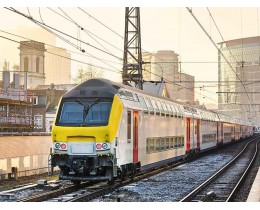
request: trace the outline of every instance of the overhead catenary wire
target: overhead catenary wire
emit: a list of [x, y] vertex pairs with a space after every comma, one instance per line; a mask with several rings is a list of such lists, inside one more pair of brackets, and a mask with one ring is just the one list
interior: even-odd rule
[[[105, 24], [96, 18], [92, 15], [88, 13], [88, 12], [83, 9], [79, 7], [78, 7], [79, 9], [90, 17], [97, 22], [112, 32], [121, 38], [123, 39], [125, 38], [110, 27]], [[148, 53], [151, 54], [151, 53], [147, 51], [142, 48], [142, 52], [144, 53]], [[164, 60], [161, 58], [155, 55], [154, 56], [154, 57], [159, 59], [163, 62]], [[156, 67], [155, 67], [155, 68], [159, 69]]]
[[[244, 76], [245, 81], [242, 81], [243, 83], [248, 81], [248, 79], [247, 81], [244, 73], [243, 68], [246, 63], [247, 62], [243, 61], [243, 37], [242, 33], [243, 35], [242, 22], [242, 12], [240, 7], [241, 24], [241, 30], [242, 46], [242, 62], [239, 63], [236, 58], [231, 51], [229, 47], [230, 46], [226, 46], [226, 47], [228, 50], [230, 54], [235, 61], [236, 62], [229, 61], [229, 63], [235, 63], [239, 66], [242, 65], [242, 72], [241, 72]], [[208, 12], [211, 18], [212, 19], [215, 26], [218, 31], [219, 35], [220, 35], [223, 42], [224, 43], [225, 41], [223, 36], [213, 16], [208, 7], [207, 8]], [[233, 87], [232, 89], [231, 87], [231, 90], [236, 88], [237, 87]], [[223, 62], [217, 62], [221, 64]], [[223, 87], [223, 85], [218, 86], [221, 87]], [[258, 39], [259, 41], [259, 37], [258, 35]], [[249, 63], [251, 63], [250, 61]]]
[[83, 12], [96, 21], [111, 31], [123, 39], [124, 39], [124, 37], [109, 27], [101, 22], [101, 21], [98, 20], [83, 9], [79, 7], [77, 8]]
[[[248, 85], [257, 83], [257, 81], [252, 81], [251, 83], [248, 79], [247, 81], [245, 75], [244, 66], [247, 62], [244, 61], [243, 56], [243, 26], [242, 15], [242, 11], [240, 7], [240, 18], [241, 28], [240, 26], [241, 34], [242, 49], [241, 51], [242, 59], [240, 60], [243, 60], [239, 63], [236, 58], [231, 51], [229, 47], [230, 46], [226, 46], [230, 54], [237, 64], [239, 67], [240, 65], [242, 66], [241, 70], [241, 74], [243, 74], [244, 78], [246, 81], [243, 81], [243, 83], [245, 82], [249, 82], [249, 83], [243, 85]], [[225, 41], [219, 29], [219, 28], [216, 23], [209, 9], [207, 7], [208, 13], [209, 11], [210, 16], [212, 19], [222, 39], [223, 43], [225, 42]], [[257, 17], [258, 35], [258, 43], [259, 50], [260, 50], [259, 33], [258, 13], [258, 7], [257, 10]], [[224, 86], [228, 87], [231, 85], [220, 85], [219, 83], [219, 87], [223, 87]], [[260, 58], [260, 51], [259, 52], [259, 60], [254, 61], [256, 62], [259, 62]], [[237, 87], [235, 87], [232, 88], [231, 86], [230, 91], [236, 88]], [[229, 63], [234, 63], [230, 61], [229, 61]], [[234, 92], [234, 94], [237, 94], [237, 92]], [[222, 92], [217, 92], [220, 93], [224, 93]], [[223, 62], [219, 62], [220, 64]], [[253, 61], [249, 62], [250, 63]], [[260, 69], [260, 64], [259, 67]]]
[[[242, 84], [245, 91], [246, 92], [247, 92], [246, 88], [242, 81], [233, 68], [224, 55], [219, 49], [215, 42], [214, 41], [201, 24], [193, 13], [191, 9], [187, 7], [186, 8], [198, 24], [210, 40], [218, 51], [222, 56], [228, 64], [235, 75], [241, 83]], [[251, 100], [251, 99], [247, 93], [247, 95], [248, 99], [251, 104], [253, 104]]]
[[[81, 8], [79, 8], [79, 9], [90, 17], [97, 22], [106, 28], [114, 33], [118, 36], [122, 38], [123, 39], [125, 38], [114, 30], [109, 27], [105, 24], [101, 22], [101, 21], [97, 19], [92, 15], [91, 15], [87, 12]], [[150, 64], [154, 63], [154, 64], [158, 63], [156, 64], [163, 63], [171, 63], [166, 61], [165, 61], [161, 58], [153, 54], [154, 57], [159, 59], [160, 60], [162, 61], [160, 62], [150, 62]], [[167, 75], [173, 76], [172, 75], [172, 74], [167, 73], [163, 72], [163, 71], [162, 67], [157, 66], [153, 66], [154, 68], [160, 70], [158, 71], [162, 71], [162, 74]], [[142, 48], [143, 53], [147, 53], [151, 54], [151, 53], [147, 51]], [[164, 79], [163, 75], [162, 77], [161, 75], [160, 78]], [[175, 82], [176, 81], [173, 81], [173, 85]], [[178, 63], [180, 62], [175, 62]], [[175, 79], [175, 76], [174, 77]]]
[[43, 24], [45, 24], [42, 18], [40, 7], [39, 8], [39, 15], [41, 20]]
[[[94, 67], [104, 70], [109, 71], [116, 73], [117, 73], [121, 74], [122, 72], [118, 70], [119, 71], [116, 71], [112, 69], [110, 69], [100, 66], [85, 62], [75, 59], [74, 59], [64, 56], [54, 53], [46, 51], [46, 53], [47, 53], [57, 56], [67, 59], [83, 64]], [[1, 38], [17, 43], [24, 45], [28, 47], [30, 47], [34, 49], [32, 46], [13, 39], [7, 38], [9, 37], [0, 36], [0, 38]]]
[[[186, 81], [181, 81], [184, 82]], [[184, 63], [183, 61], [182, 63]]]
[[[58, 34], [55, 33], [49, 29], [44, 26], [47, 24], [41, 25], [39, 25], [38, 22], [36, 24], [43, 28], [49, 32], [53, 34], [66, 42], [67, 42], [69, 41], [65, 39]], [[98, 60], [102, 62], [103, 63], [104, 63], [110, 67], [114, 68], [114, 69], [118, 70], [119, 69], [107, 63], [103, 60], [98, 58], [97, 57], [92, 55], [84, 50], [84, 52], [82, 49], [82, 52], [87, 54], [93, 58]], [[76, 44], [70, 43], [71, 45], [78, 49], [78, 46], [74, 45]]]
[[[44, 24], [31, 17], [11, 7], [10, 8], [4, 7], [6, 9], [22, 16], [30, 20], [46, 30], [48, 30], [50, 33], [52, 29], [53, 30], [77, 41], [79, 41], [95, 49], [107, 54], [120, 60], [122, 60], [123, 59], [119, 57], [106, 51], [99, 48], [91, 44], [78, 39], [72, 36], [57, 29], [53, 27], [46, 24]], [[76, 48], [78, 49], [78, 47], [74, 44], [67, 40], [63, 38], [63, 40], [72, 45]], [[58, 37], [61, 38], [61, 36]], [[53, 31], [52, 33], [54, 33]], [[82, 48], [81, 50], [83, 50]]]
[[[167, 79], [163, 78], [163, 81], [169, 84], [172, 84], [180, 87], [186, 89], [190, 89], [187, 87], [183, 86], [180, 84], [174, 82]], [[194, 91], [194, 92], [199, 94], [207, 98], [216, 102], [218, 101], [216, 100], [211, 98], [196, 91]], [[160, 75], [154, 73], [148, 70], [144, 69], [143, 70], [148, 72], [156, 76], [160, 77]]]
[[110, 53], [112, 53], [97, 40], [89, 33], [81, 26], [67, 14], [64, 10], [59, 7], [58, 7], [61, 12], [63, 12], [63, 14], [69, 18], [69, 21], [76, 25], [79, 29], [79, 34], [81, 29], [82, 30], [89, 36], [98, 44], [105, 50]]
[[[77, 52], [70, 50], [66, 49], [66, 51], [72, 53], [77, 54], [83, 56], [90, 57], [98, 60], [103, 61], [109, 62], [121, 65], [122, 63], [117, 62], [105, 59], [98, 58], [85, 51], [83, 54], [83, 52], [79, 53], [81, 52]], [[10, 35], [21, 38], [27, 40], [32, 41], [36, 41], [29, 38], [19, 35], [12, 33], [6, 31], [0, 30], [0, 32]], [[51, 47], [59, 49], [60, 47], [55, 46], [47, 43], [45, 43], [45, 45]], [[115, 68], [114, 66], [113, 68]]]

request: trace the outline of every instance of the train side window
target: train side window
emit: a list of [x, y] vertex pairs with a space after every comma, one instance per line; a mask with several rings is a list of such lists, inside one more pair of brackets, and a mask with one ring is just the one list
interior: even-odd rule
[[161, 148], [160, 143], [160, 138], [156, 138], [156, 152], [159, 152]]
[[169, 115], [169, 111], [167, 107], [165, 102], [162, 101], [161, 104], [162, 102], [162, 106], [164, 111], [167, 117]]
[[151, 102], [149, 98], [145, 98], [145, 101], [148, 103], [146, 103], [151, 114], [155, 113], [154, 112], [154, 109]]
[[149, 152], [152, 153], [155, 151], [154, 148], [154, 139], [149, 139]]
[[140, 102], [140, 101], [136, 93], [135, 94], [134, 92], [133, 97], [136, 102]]
[[127, 98], [127, 97], [124, 91], [125, 90], [121, 90], [119, 93], [120, 98], [128, 99]]
[[162, 105], [160, 101], [156, 101], [157, 107], [158, 107], [160, 111], [163, 116], [165, 115], [165, 112]]
[[141, 104], [141, 106], [145, 113], [148, 113], [148, 107], [143, 97], [139, 95], [137, 96]]
[[165, 150], [165, 138], [160, 138], [161, 142], [161, 151]]
[[181, 136], [179, 136], [178, 139], [178, 147], [181, 148], [183, 144], [182, 141], [183, 141], [183, 137]]
[[182, 138], [182, 147], [184, 147], [184, 136], [180, 137]]
[[174, 147], [174, 137], [170, 137], [170, 149], [173, 149]]
[[174, 145], [175, 149], [178, 148], [178, 137], [174, 137]]
[[149, 140], [151, 139], [147, 138], [146, 141], [146, 153], [149, 154], [150, 153], [149, 148]]
[[147, 138], [146, 145], [146, 150], [147, 154], [150, 154], [154, 152], [154, 139], [150, 138]]
[[173, 111], [173, 115], [174, 113], [176, 118], [177, 116], [177, 111], [174, 105], [170, 104], [172, 105], [170, 105]]
[[131, 117], [132, 119], [131, 115], [131, 111], [127, 111], [127, 139], [128, 141], [126, 142], [130, 143], [131, 141], [131, 129], [132, 131], [131, 126], [131, 122], [132, 120]]
[[156, 106], [156, 102], [152, 99], [151, 100], [153, 107], [156, 112], [156, 114], [159, 114], [160, 116], [160, 111], [157, 105]]
[[131, 92], [127, 91], [125, 91], [125, 93], [128, 99], [133, 101], [134, 99], [135, 101], [133, 94]]
[[166, 137], [166, 149], [167, 151], [170, 147], [170, 138], [168, 137]]
[[173, 113], [174, 109], [173, 111], [170, 105], [171, 104], [166, 103], [166, 105], [170, 115], [173, 116]]
[[179, 113], [179, 118], [182, 118], [183, 116], [183, 114], [180, 106], [178, 104], [177, 106]]

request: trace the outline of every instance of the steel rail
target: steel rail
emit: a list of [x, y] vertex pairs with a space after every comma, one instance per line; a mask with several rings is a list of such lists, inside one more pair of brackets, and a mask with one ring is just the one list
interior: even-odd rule
[[226, 202], [233, 201], [231, 200], [235, 197], [234, 196], [238, 189], [242, 184], [249, 172], [252, 167], [253, 164], [256, 159], [258, 151], [258, 146], [259, 140], [256, 144], [256, 149], [253, 157], [248, 166], [244, 172], [240, 179], [232, 191], [229, 196], [226, 200]]
[[51, 191], [43, 193], [36, 195], [21, 199], [20, 199], [15, 202], [39, 202], [43, 201], [66, 194], [71, 193], [79, 189], [94, 185], [97, 182], [93, 183], [87, 182], [79, 185], [75, 185], [69, 186], [64, 188]]
[[[203, 189], [211, 183], [218, 177], [226, 171], [229, 167], [233, 165], [244, 152], [250, 143], [251, 143], [256, 140], [259, 140], [260, 138], [259, 136], [258, 136], [247, 143], [243, 149], [231, 160], [224, 166], [214, 174], [201, 184], [191, 192], [179, 201], [180, 202], [185, 202], [189, 201], [189, 199], [193, 197], [197, 193]], [[251, 164], [252, 160], [250, 163]]]

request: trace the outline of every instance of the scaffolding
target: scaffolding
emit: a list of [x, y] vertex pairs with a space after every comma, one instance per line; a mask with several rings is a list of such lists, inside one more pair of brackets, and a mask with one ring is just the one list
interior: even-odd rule
[[33, 111], [32, 113], [33, 106], [33, 102], [31, 102], [27, 96], [26, 91], [22, 90], [11, 89], [3, 90], [5, 89], [0, 89], [0, 132], [1, 134], [14, 132], [29, 132], [33, 131], [34, 126], [33, 123]]

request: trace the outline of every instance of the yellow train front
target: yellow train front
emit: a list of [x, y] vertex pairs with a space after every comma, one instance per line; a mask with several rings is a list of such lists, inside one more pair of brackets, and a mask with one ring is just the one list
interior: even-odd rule
[[52, 132], [53, 150], [51, 156], [51, 166], [59, 166], [60, 170], [60, 179], [66, 180], [70, 180], [74, 182], [85, 181], [111, 181], [117, 174], [117, 161], [115, 152], [116, 136], [120, 120], [123, 107], [116, 93], [119, 87], [114, 86], [107, 81], [94, 79], [85, 82], [77, 86], [65, 94], [61, 99], [57, 112]]

